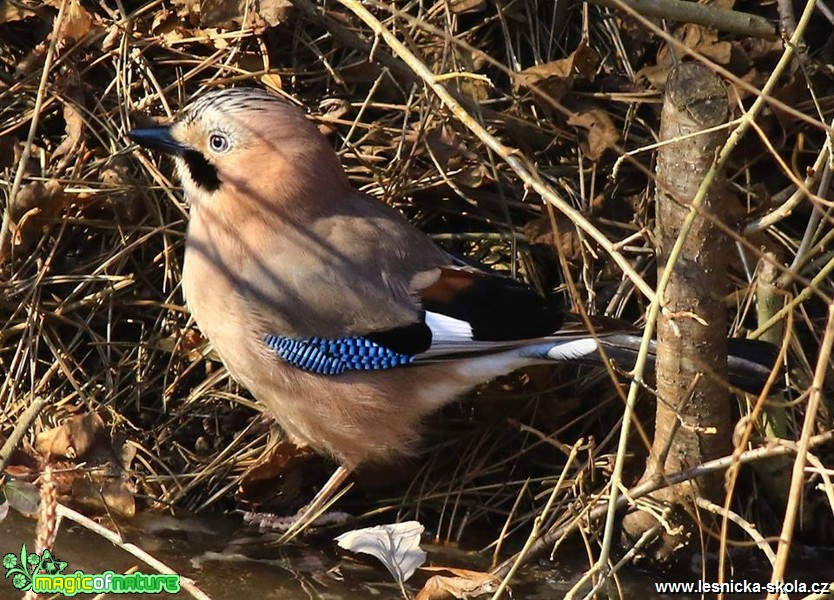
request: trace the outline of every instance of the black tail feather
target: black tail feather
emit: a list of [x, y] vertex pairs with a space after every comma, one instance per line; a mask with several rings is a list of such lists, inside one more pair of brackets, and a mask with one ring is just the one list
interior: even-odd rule
[[[760, 394], [776, 363], [779, 349], [772, 344], [758, 340], [728, 338], [728, 377], [730, 385], [753, 394]], [[638, 354], [641, 338], [639, 334], [623, 333], [606, 336], [600, 338], [607, 355], [618, 363], [621, 368], [628, 370], [633, 369]], [[649, 366], [653, 371], [656, 361], [656, 342], [653, 341], [649, 351]], [[770, 392], [774, 393], [783, 389], [782, 383], [778, 380]]]

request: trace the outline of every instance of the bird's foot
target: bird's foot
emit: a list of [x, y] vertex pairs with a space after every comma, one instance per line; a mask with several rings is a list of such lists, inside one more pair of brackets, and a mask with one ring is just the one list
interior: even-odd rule
[[283, 531], [278, 541], [282, 544], [289, 542], [312, 526], [320, 526], [333, 522], [333, 514], [339, 515], [336, 520], [346, 513], [338, 513], [328, 512], [335, 502], [350, 488], [352, 484], [339, 491], [352, 470], [344, 466], [339, 466], [309, 504], [301, 508], [296, 515], [289, 517], [282, 517], [275, 515], [251, 513], [243, 518], [249, 523], [257, 523], [260, 528], [268, 528]]
[[[282, 532], [287, 532], [305, 518], [309, 505], [305, 505], [295, 515], [283, 516], [272, 513], [244, 512], [243, 517], [244, 522], [250, 525], [256, 526], [262, 531], [268, 530]], [[353, 517], [344, 511], [334, 510], [325, 512], [316, 517], [306, 528], [316, 528], [341, 524]]]

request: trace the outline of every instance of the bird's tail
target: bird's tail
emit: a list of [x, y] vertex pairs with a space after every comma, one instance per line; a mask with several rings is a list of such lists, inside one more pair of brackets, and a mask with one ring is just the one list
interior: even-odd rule
[[[759, 395], [776, 364], [779, 350], [776, 346], [763, 341], [734, 338], [728, 338], [728, 377], [730, 385], [750, 393]], [[621, 368], [628, 370], [633, 368], [637, 358], [642, 337], [635, 333], [617, 333], [598, 338], [608, 357], [615, 360]], [[656, 361], [656, 341], [652, 341], [648, 354], [649, 368], [653, 369]], [[590, 362], [601, 363], [601, 358], [598, 351], [595, 359], [590, 354], [583, 357]], [[779, 390], [774, 388], [771, 393]], [[775, 388], [779, 386], [778, 380]]]

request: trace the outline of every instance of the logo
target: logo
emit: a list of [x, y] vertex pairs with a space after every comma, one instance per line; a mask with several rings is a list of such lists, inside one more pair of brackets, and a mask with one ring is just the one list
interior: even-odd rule
[[24, 543], [19, 555], [8, 553], [3, 556], [2, 564], [6, 571], [5, 579], [11, 578], [12, 585], [19, 591], [32, 591], [38, 594], [61, 594], [67, 596], [74, 596], [79, 593], [109, 594], [130, 593], [176, 593], [180, 591], [180, 574], [145, 574], [138, 572], [123, 574], [108, 571], [98, 574], [87, 574], [79, 570], [72, 573], [64, 573], [67, 563], [58, 559], [49, 550], [45, 550], [40, 554], [28, 552]]

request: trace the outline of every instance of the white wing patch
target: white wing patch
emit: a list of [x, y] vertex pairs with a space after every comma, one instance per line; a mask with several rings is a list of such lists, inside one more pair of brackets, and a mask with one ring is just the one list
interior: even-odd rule
[[[418, 360], [466, 358], [467, 354], [505, 351], [516, 348], [516, 359], [540, 361], [567, 361], [594, 356], [598, 349], [597, 340], [586, 335], [569, 334], [563, 339], [553, 336], [535, 339], [503, 341], [486, 341], [474, 340], [471, 324], [466, 321], [426, 310], [425, 322], [432, 332], [432, 342], [429, 349], [419, 355]], [[501, 360], [508, 360], [508, 364], [514, 362], [508, 355]]]
[[423, 360], [435, 358], [440, 356], [444, 359], [463, 358], [467, 354], [518, 346], [519, 342], [474, 341], [472, 327], [469, 322], [438, 313], [426, 311], [424, 319], [432, 334], [432, 341], [429, 349], [419, 355], [418, 359]]
[[558, 361], [567, 361], [582, 358], [597, 352], [598, 345], [595, 339], [591, 337], [587, 337], [561, 343], [555, 342], [552, 348], [545, 354], [548, 358]]
[[470, 323], [442, 314], [429, 311], [425, 312], [425, 322], [431, 330], [433, 340], [432, 345], [438, 344], [473, 341], [473, 331]]

